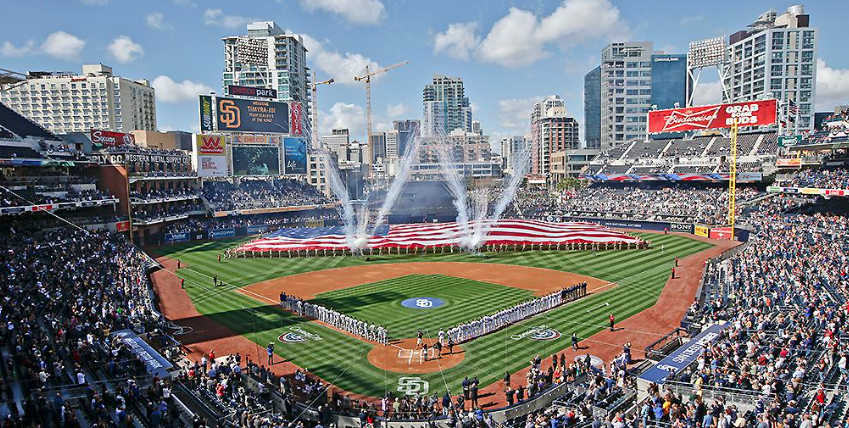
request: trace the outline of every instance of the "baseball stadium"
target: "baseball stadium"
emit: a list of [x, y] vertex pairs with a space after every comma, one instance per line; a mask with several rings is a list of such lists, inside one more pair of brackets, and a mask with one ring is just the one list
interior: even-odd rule
[[[500, 140], [500, 152], [479, 121], [489, 110], [469, 101], [477, 80], [441, 75], [409, 77], [423, 85], [421, 118], [402, 119], [407, 106], [387, 104], [391, 78], [424, 66], [406, 60], [387, 66], [279, 26], [208, 8], [194, 28], [197, 52], [225, 58], [219, 87], [160, 75], [155, 80], [127, 79], [103, 63], [82, 64], [82, 71], [14, 71], [7, 68], [43, 70], [48, 58], [77, 61], [105, 43], [84, 40], [65, 31], [0, 46], [0, 133], [0, 418], [3, 427], [262, 428], [849, 428], [849, 109], [830, 93], [826, 113], [813, 90], [818, 74], [832, 82], [849, 76], [816, 56], [820, 30], [810, 25], [820, 6], [793, 5], [780, 12], [771, 9], [734, 34], [691, 42], [686, 54], [663, 53], [650, 42], [605, 42], [599, 66], [584, 76], [583, 123], [570, 116], [575, 100], [557, 95], [497, 101], [495, 109], [521, 111], [521, 136], [490, 129]], [[566, 29], [560, 18], [597, 16], [584, 10], [606, 8], [608, 18], [620, 23], [619, 7], [602, 0], [563, 0], [557, 8], [542, 3], [534, 13], [511, 5], [486, 38], [477, 37], [478, 22], [451, 24], [446, 32], [432, 34], [434, 54], [454, 58], [472, 48], [453, 45], [467, 32], [476, 53], [464, 70], [474, 76], [494, 35], [517, 17], [534, 21], [536, 43]], [[353, 19], [339, 8], [356, 6], [359, 19], [377, 4], [384, 15], [416, 10], [418, 3], [371, 1], [277, 2], [276, 7], [306, 20]], [[184, 30], [147, 5], [85, 0], [62, 5], [71, 18], [77, 7], [102, 6], [102, 14], [144, 15], [148, 30], [177, 41]], [[118, 36], [105, 50], [125, 68], [145, 52], [129, 36]], [[342, 79], [366, 95], [364, 109], [332, 94]], [[193, 131], [163, 130], [188, 110]], [[700, 102], [705, 84], [721, 87], [721, 101]], [[182, 59], [165, 45], [148, 56], [164, 55], [180, 67]], [[520, 53], [545, 62], [552, 46]], [[701, 72], [716, 69], [721, 80], [699, 85]], [[318, 90], [337, 104], [318, 109]], [[198, 8], [193, 2], [176, 1], [161, 8]], [[246, 25], [246, 34], [207, 37], [210, 31], [240, 32]], [[681, 27], [709, 18], [683, 18]], [[0, 10], [34, 6], [8, 4]]]

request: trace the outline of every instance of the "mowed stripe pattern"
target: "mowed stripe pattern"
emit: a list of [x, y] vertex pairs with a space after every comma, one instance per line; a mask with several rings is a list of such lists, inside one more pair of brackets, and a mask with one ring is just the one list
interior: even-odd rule
[[[469, 242], [470, 237], [479, 241], [483, 241], [483, 245], [550, 245], [573, 244], [639, 244], [641, 239], [592, 223], [576, 222], [556, 223], [532, 220], [480, 220], [466, 223], [448, 223], [392, 225], [385, 234], [379, 233], [369, 237], [364, 244], [365, 248], [373, 249], [392, 248], [424, 248], [456, 246]], [[315, 229], [305, 228], [285, 228], [272, 233], [260, 239], [242, 245], [236, 251], [252, 251], [256, 252], [273, 251], [334, 250], [345, 250], [354, 245], [361, 247], [354, 238], [346, 237], [341, 228], [322, 230], [323, 234], [317, 234]]]
[[[446, 384], [454, 392], [459, 391], [464, 376], [478, 376], [483, 385], [498, 381], [505, 370], [514, 372], [528, 365], [528, 361], [537, 354], [547, 356], [569, 346], [569, 337], [573, 331], [584, 339], [605, 328], [608, 313], [615, 313], [617, 320], [623, 320], [654, 305], [665, 285], [676, 255], [681, 258], [709, 248], [710, 244], [680, 236], [636, 233], [638, 237], [653, 241], [652, 249], [619, 251], [542, 251], [511, 253], [487, 253], [487, 259], [465, 254], [433, 254], [423, 257], [404, 255], [373, 257], [370, 263], [359, 257], [350, 257], [225, 259], [219, 264], [216, 256], [239, 240], [226, 240], [201, 243], [183, 243], [157, 249], [155, 253], [180, 259], [187, 268], [178, 271], [178, 275], [186, 279], [186, 289], [199, 311], [263, 347], [295, 325], [323, 337], [321, 341], [295, 345], [282, 345], [275, 348], [277, 353], [329, 381], [338, 378], [335, 384], [347, 390], [373, 396], [381, 396], [387, 391], [395, 392], [402, 374], [386, 372], [371, 365], [366, 357], [371, 345], [279, 310], [275, 307], [235, 292], [234, 288], [277, 277], [332, 268], [379, 263], [412, 263], [423, 261], [499, 263], [562, 270], [616, 282], [617, 286], [465, 345], [466, 357], [462, 363], [441, 373], [416, 374], [430, 383], [431, 391], [444, 392]], [[511, 340], [512, 336], [542, 324], [556, 329], [564, 335], [557, 341]], [[213, 274], [226, 281], [228, 285], [216, 289], [211, 286]], [[611, 346], [621, 349], [622, 343], [606, 344], [594, 342], [590, 346]], [[466, 308], [470, 316], [481, 309], [474, 305]], [[606, 302], [610, 305], [600, 310], [590, 310]], [[471, 297], [467, 299], [474, 304], [482, 301]], [[432, 336], [437, 333], [427, 330], [424, 334]]]
[[[427, 330], [435, 334], [441, 329], [445, 329], [477, 318], [481, 315], [494, 313], [500, 310], [533, 298], [533, 291], [443, 275], [409, 275], [401, 277], [319, 294], [312, 302], [329, 307], [358, 319], [386, 327], [394, 338], [413, 338], [418, 330]], [[414, 309], [402, 307], [399, 302], [414, 297], [434, 297], [442, 299], [445, 305], [430, 309]]]

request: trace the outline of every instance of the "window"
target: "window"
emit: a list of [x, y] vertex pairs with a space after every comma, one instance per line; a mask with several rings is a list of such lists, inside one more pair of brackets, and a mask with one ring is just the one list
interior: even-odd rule
[[776, 79], [771, 79], [770, 88], [770, 89], [774, 90], [778, 90], [782, 89], [782, 79], [778, 78]]
[[813, 61], [813, 51], [803, 51], [802, 54], [802, 62], [805, 63], [812, 63]]
[[784, 62], [784, 59], [783, 52], [773, 52], [772, 57], [772, 61], [775, 62]]

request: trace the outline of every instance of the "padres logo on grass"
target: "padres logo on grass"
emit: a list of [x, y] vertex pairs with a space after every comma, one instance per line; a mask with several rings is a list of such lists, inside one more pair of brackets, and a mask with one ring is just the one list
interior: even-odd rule
[[416, 377], [403, 377], [399, 378], [398, 383], [397, 391], [407, 396], [422, 395], [426, 395], [429, 391], [429, 382], [420, 377], [414, 376]]
[[561, 333], [555, 329], [549, 327], [543, 324], [543, 325], [534, 326], [521, 333], [513, 334], [511, 337], [512, 340], [521, 340], [525, 339], [546, 341], [555, 340], [561, 337]]
[[279, 336], [278, 340], [285, 343], [302, 343], [310, 341], [317, 341], [322, 340], [320, 336], [316, 334], [310, 333], [304, 330], [300, 327], [294, 326], [296, 327], [290, 327], [290, 331]]
[[445, 302], [439, 298], [427, 297], [416, 297], [414, 298], [407, 299], [401, 302], [402, 306], [409, 308], [416, 309], [430, 309], [442, 306]]

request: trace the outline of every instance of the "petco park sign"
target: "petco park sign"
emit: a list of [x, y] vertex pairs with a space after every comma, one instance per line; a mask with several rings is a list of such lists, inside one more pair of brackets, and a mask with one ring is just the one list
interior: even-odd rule
[[648, 123], [648, 133], [672, 132], [724, 128], [731, 128], [736, 120], [739, 127], [746, 127], [771, 125], [776, 123], [777, 100], [769, 100], [740, 103], [702, 106], [677, 109], [658, 110], [649, 112]]

